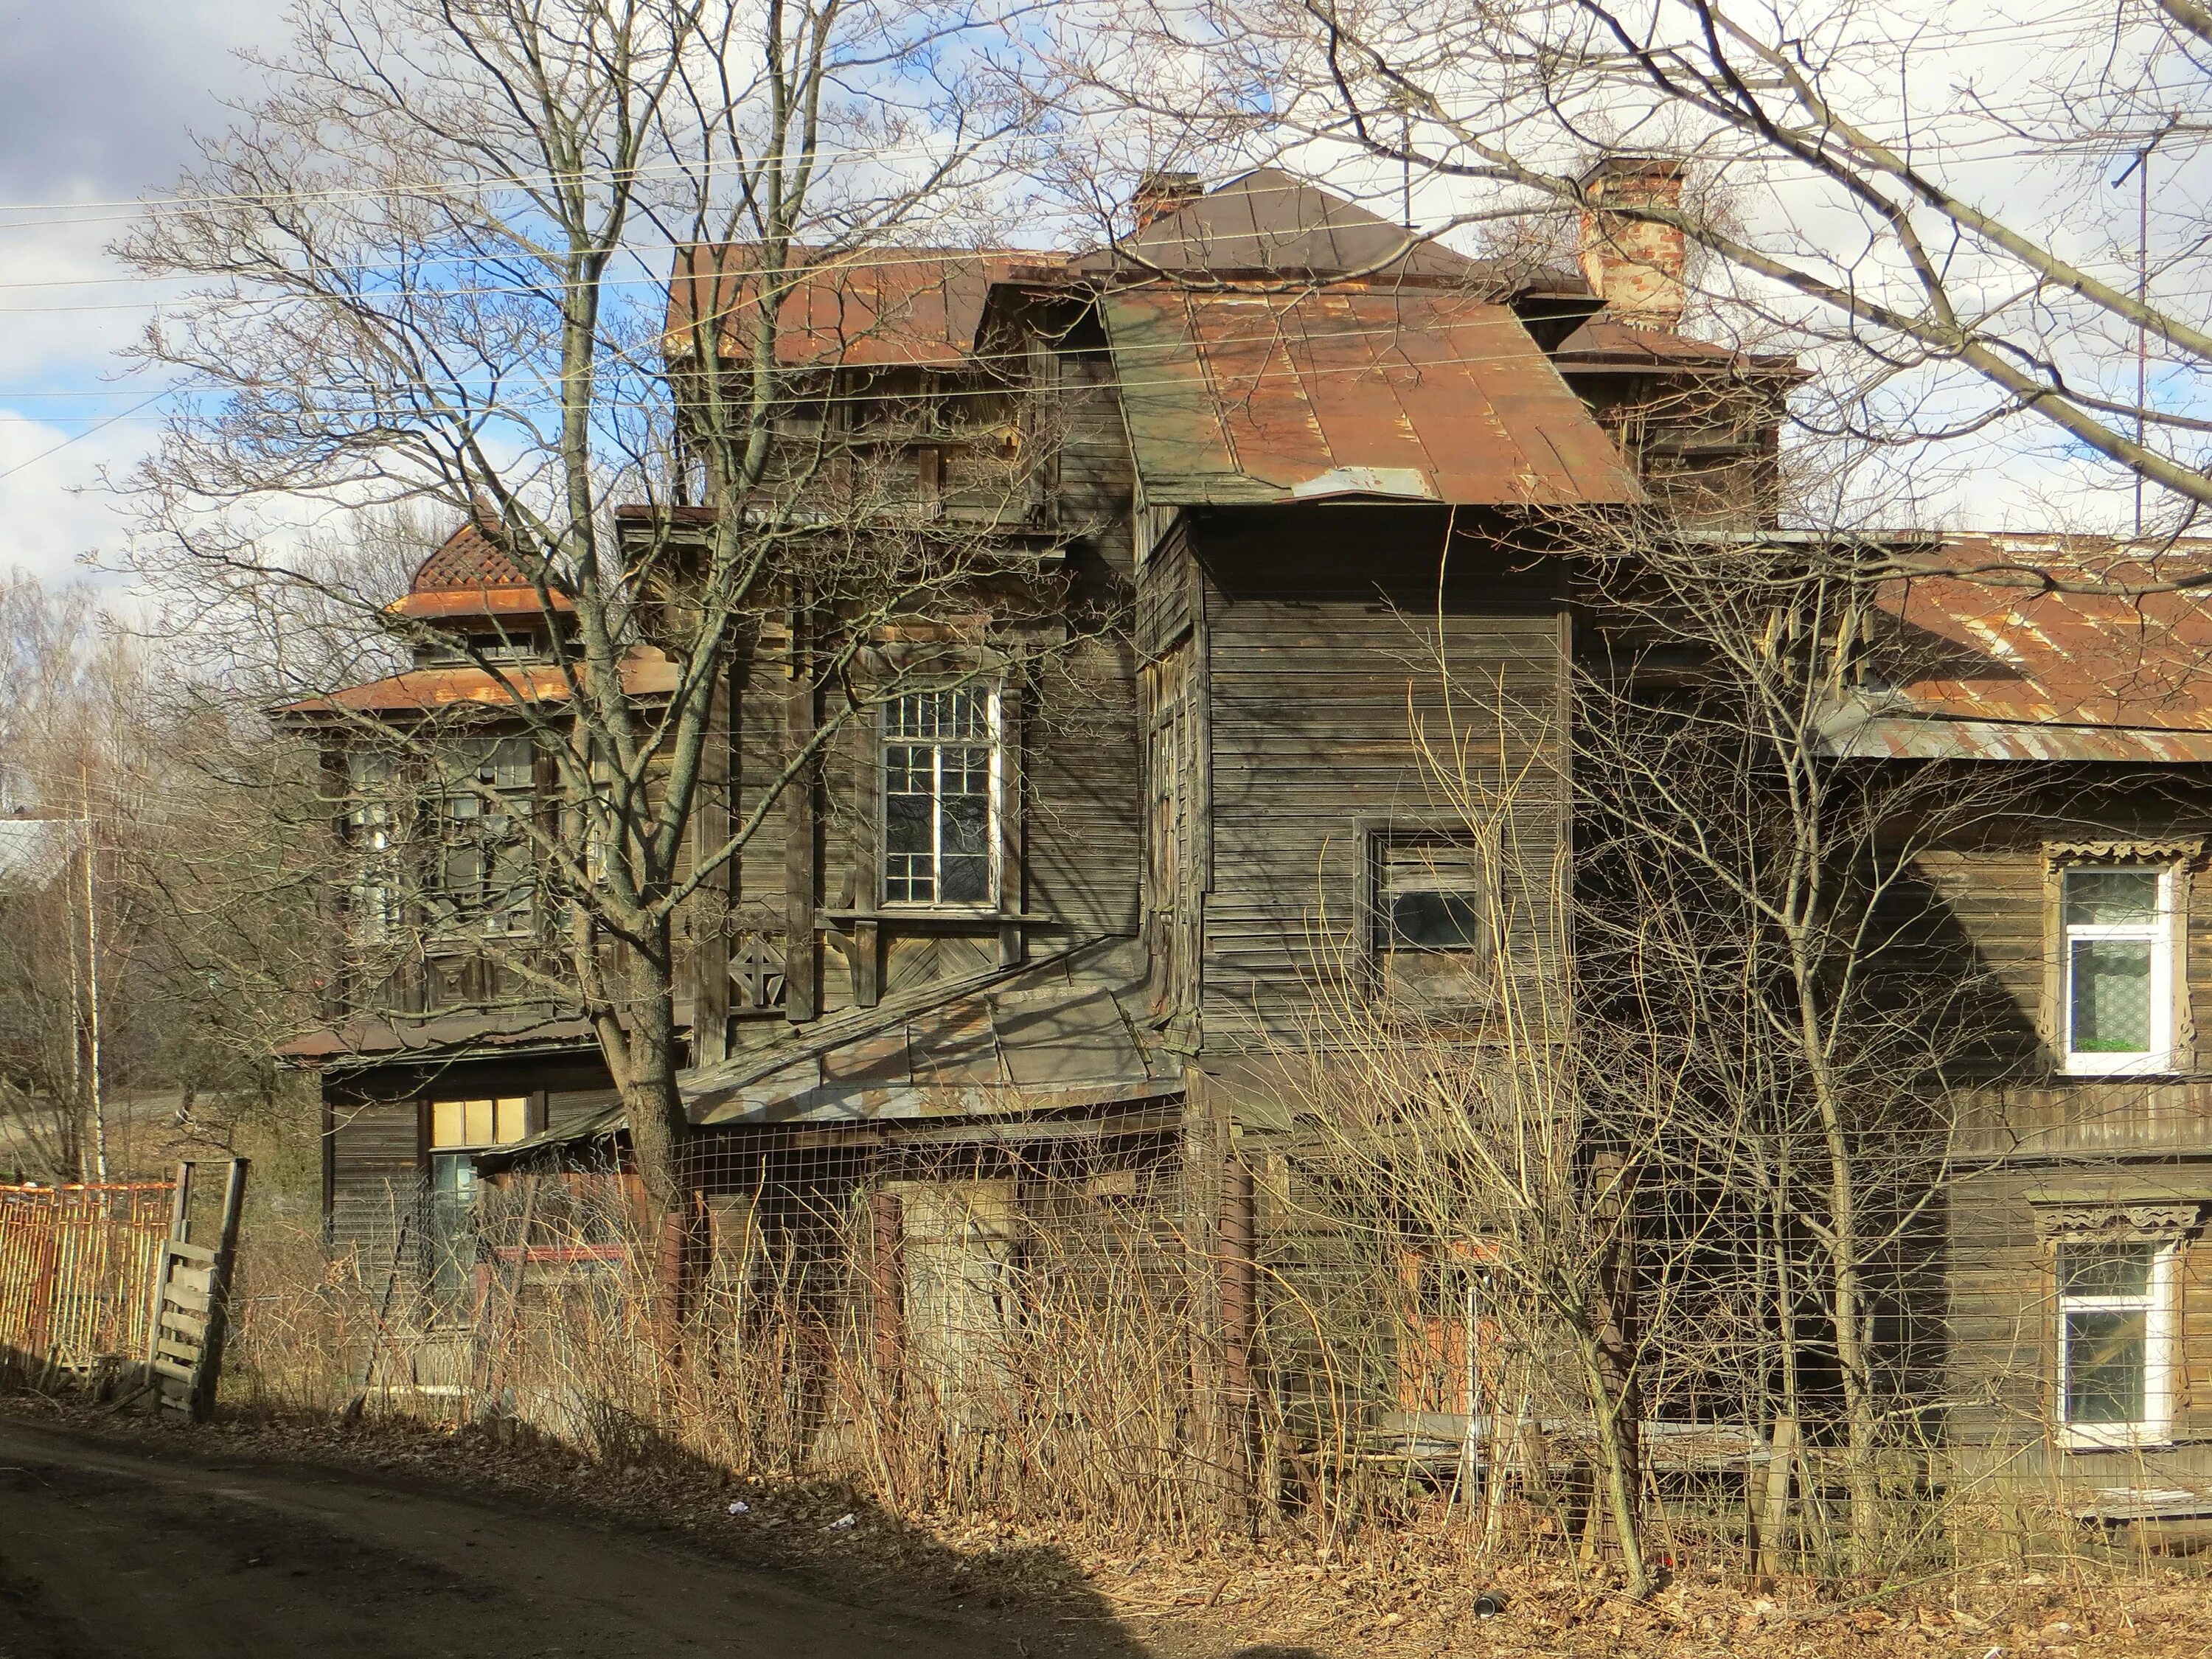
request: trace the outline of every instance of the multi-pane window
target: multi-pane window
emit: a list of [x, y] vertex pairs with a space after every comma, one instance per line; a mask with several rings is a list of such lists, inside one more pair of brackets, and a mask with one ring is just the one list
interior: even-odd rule
[[392, 937], [400, 927], [400, 896], [392, 796], [393, 769], [388, 757], [359, 751], [347, 756], [348, 797], [344, 836], [352, 857], [352, 880], [347, 897], [351, 934], [357, 944], [376, 944]]
[[2173, 1042], [2174, 980], [2171, 919], [2171, 871], [2159, 866], [2081, 866], [2063, 872], [2061, 963], [2064, 1063], [2072, 1072], [2158, 1071], [2169, 1066]]
[[924, 692], [897, 697], [884, 705], [883, 732], [884, 824], [884, 899], [893, 904], [979, 907], [993, 902], [997, 890], [996, 827], [999, 761], [997, 696], [987, 688]]
[[443, 821], [435, 886], [441, 915], [491, 935], [529, 931], [532, 866], [526, 829], [533, 779], [533, 750], [528, 737], [476, 740], [455, 750], [441, 808]]
[[2057, 1265], [2058, 1297], [2058, 1402], [2061, 1419], [2073, 1437], [2087, 1443], [2163, 1438], [2170, 1410], [2168, 1373], [2171, 1334], [2167, 1307], [2172, 1245], [2156, 1241], [2065, 1240], [2058, 1245]]

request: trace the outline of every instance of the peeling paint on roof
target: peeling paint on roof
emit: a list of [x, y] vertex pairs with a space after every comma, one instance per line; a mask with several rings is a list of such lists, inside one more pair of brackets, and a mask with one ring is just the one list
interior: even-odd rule
[[[1618, 451], [1507, 307], [1436, 289], [1389, 291], [1352, 283], [1288, 294], [1143, 289], [1113, 291], [1102, 301], [1145, 498], [1154, 504], [1269, 503], [1322, 493], [1410, 497], [1455, 504], [1538, 507], [1640, 501], [1641, 490]], [[1384, 484], [1372, 492], [1316, 485], [1332, 477]]]

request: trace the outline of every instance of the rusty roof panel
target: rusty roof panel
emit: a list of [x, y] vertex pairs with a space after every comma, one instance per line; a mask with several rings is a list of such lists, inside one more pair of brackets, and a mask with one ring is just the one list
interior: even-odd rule
[[1137, 465], [1147, 499], [1158, 503], [1265, 503], [1345, 494], [1472, 505], [1549, 506], [1638, 501], [1642, 493], [1622, 457], [1508, 308], [1443, 290], [1385, 290], [1346, 284], [1291, 294], [1122, 289], [1103, 301]]
[[[495, 672], [472, 666], [416, 669], [277, 708], [273, 713], [281, 717], [355, 713], [428, 712], [470, 705], [495, 709], [565, 700], [568, 682], [557, 665], [519, 665]], [[657, 650], [646, 648], [631, 653], [623, 663], [623, 688], [634, 696], [665, 696], [676, 689], [678, 665]]]
[[1942, 560], [1960, 569], [2047, 573], [2064, 581], [2106, 586], [2118, 591], [2086, 593], [2038, 592], [1966, 575], [1914, 578], [1887, 587], [1879, 602], [1893, 624], [1879, 659], [1901, 704], [1924, 714], [1965, 720], [2059, 726], [2212, 732], [2212, 613], [2200, 592], [2127, 592], [2126, 586], [2212, 572], [2212, 539], [2191, 538], [2162, 545], [2154, 557], [2109, 538], [1976, 535], [1946, 538]]
[[[1050, 264], [1057, 256], [1030, 252], [884, 247], [807, 264], [805, 252], [795, 252], [778, 314], [777, 357], [785, 366], [831, 368], [957, 368], [968, 362], [990, 286], [1023, 268]], [[756, 251], [748, 246], [679, 249], [672, 276], [666, 327], [671, 356], [690, 356], [693, 345], [684, 337], [702, 304], [710, 303], [726, 331], [720, 349], [741, 364], [757, 289]]]

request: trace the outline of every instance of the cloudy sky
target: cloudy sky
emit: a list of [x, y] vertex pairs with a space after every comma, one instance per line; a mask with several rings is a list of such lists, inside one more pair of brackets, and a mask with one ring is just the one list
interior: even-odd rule
[[160, 405], [140, 407], [155, 388], [128, 376], [117, 355], [146, 323], [153, 291], [118, 268], [104, 251], [128, 222], [131, 200], [167, 188], [188, 155], [191, 131], [217, 130], [227, 122], [222, 100], [251, 88], [252, 74], [234, 55], [240, 47], [275, 46], [283, 37], [279, 0], [15, 0], [0, 30], [0, 566], [66, 580], [81, 556], [117, 548], [124, 524], [112, 502], [96, 488], [100, 467], [125, 467], [152, 439]]

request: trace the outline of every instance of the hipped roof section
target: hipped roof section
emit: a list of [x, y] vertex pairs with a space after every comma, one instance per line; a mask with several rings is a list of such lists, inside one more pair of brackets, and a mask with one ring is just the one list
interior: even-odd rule
[[[491, 671], [474, 666], [418, 668], [283, 706], [272, 712], [282, 717], [453, 710], [471, 706], [493, 713], [562, 702], [568, 696], [568, 680], [557, 665], [519, 665]], [[654, 647], [632, 649], [621, 662], [623, 690], [635, 696], [667, 696], [675, 690], [678, 665]]]
[[[1856, 700], [1828, 728], [1836, 751], [1869, 757], [2063, 760], [2127, 763], [2212, 762], [2212, 590], [2130, 593], [2129, 586], [2212, 574], [2212, 538], [2186, 538], [2155, 550], [2103, 538], [1990, 534], [1947, 536], [1941, 558], [1966, 574], [1917, 577], [1886, 585], [1877, 601], [1889, 624], [1874, 664], [1882, 684]], [[1972, 574], [1997, 565], [2111, 592], [2041, 592]]]
[[[879, 246], [833, 257], [794, 249], [777, 314], [777, 360], [784, 368], [956, 369], [969, 362], [990, 288], [1023, 268], [1052, 263], [1055, 256], [1013, 251]], [[758, 248], [743, 244], [678, 249], [672, 275], [665, 345], [672, 360], [688, 360], [696, 355], [695, 321], [703, 313], [720, 319], [726, 369], [735, 369], [749, 359], [745, 333], [754, 324], [761, 283]]]

